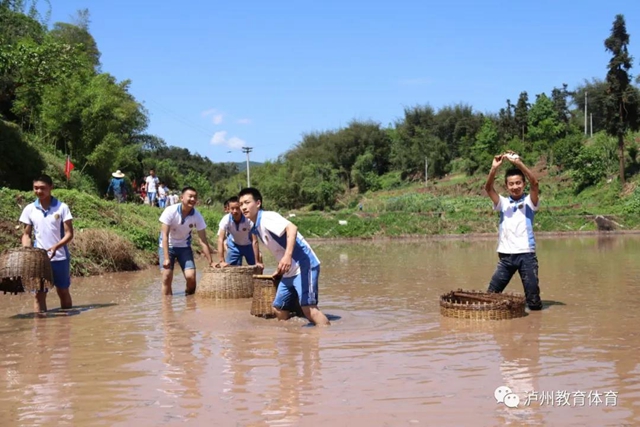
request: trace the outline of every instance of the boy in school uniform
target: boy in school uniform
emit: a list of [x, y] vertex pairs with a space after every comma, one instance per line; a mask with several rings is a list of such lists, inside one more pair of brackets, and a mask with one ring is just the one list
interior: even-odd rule
[[193, 253], [191, 246], [192, 230], [196, 231], [204, 254], [210, 265], [213, 265], [211, 253], [205, 232], [206, 224], [201, 214], [195, 208], [197, 201], [197, 191], [191, 187], [186, 187], [182, 190], [180, 203], [165, 208], [159, 219], [162, 225], [159, 241], [159, 249], [160, 267], [162, 271], [164, 295], [172, 295], [172, 284], [174, 264], [177, 260], [183, 272], [186, 282], [186, 295], [195, 294], [196, 286], [196, 268]]
[[[36, 201], [26, 206], [23, 210], [19, 220], [24, 226], [21, 242], [24, 247], [35, 247], [47, 250], [50, 258], [53, 274], [54, 285], [60, 300], [61, 308], [68, 309], [72, 307], [72, 300], [69, 289], [71, 283], [70, 274], [70, 255], [67, 245], [72, 240], [74, 235], [72, 222], [73, 218], [68, 206], [51, 195], [53, 187], [53, 180], [47, 175], [42, 175], [32, 181], [34, 192], [37, 197]], [[47, 311], [46, 300], [47, 292], [37, 292], [33, 308], [40, 313]], [[35, 239], [32, 246], [32, 231]]]
[[[515, 273], [519, 273], [523, 284], [527, 304], [530, 310], [542, 310], [542, 304], [540, 294], [538, 272], [538, 260], [536, 254], [536, 245], [533, 228], [535, 214], [539, 206], [539, 191], [538, 180], [526, 166], [518, 155], [512, 152], [508, 152], [494, 157], [489, 175], [485, 187], [486, 192], [493, 202], [493, 210], [500, 212], [500, 221], [498, 245], [497, 249], [499, 261], [488, 287], [488, 292], [502, 293]], [[498, 195], [493, 186], [497, 171], [505, 159], [516, 167], [506, 171], [505, 182], [509, 197]], [[525, 193], [526, 179], [529, 179], [530, 194]]]
[[[276, 212], [262, 210], [262, 194], [256, 188], [245, 188], [238, 194], [241, 211], [254, 225], [252, 231], [274, 256], [279, 263], [275, 275], [282, 275], [273, 304], [278, 320], [287, 320], [290, 312], [284, 308], [289, 307], [292, 299], [297, 296], [303, 311], [308, 320], [320, 326], [329, 325], [329, 319], [317, 308], [318, 298], [318, 282], [320, 270], [320, 261], [295, 225]], [[254, 243], [254, 255], [258, 257], [258, 239]]]
[[[256, 265], [256, 260], [253, 245], [256, 236], [251, 233], [254, 224], [241, 213], [238, 197], [232, 197], [225, 202], [226, 209], [229, 213], [223, 216], [219, 224], [217, 249], [221, 267], [225, 267], [229, 265], [242, 265], [242, 258], [244, 257], [248, 265]], [[225, 246], [225, 239], [227, 244]]]

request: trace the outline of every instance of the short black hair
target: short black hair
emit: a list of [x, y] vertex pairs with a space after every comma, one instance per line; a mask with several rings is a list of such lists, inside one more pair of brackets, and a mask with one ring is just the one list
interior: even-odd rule
[[230, 199], [228, 199], [224, 201], [224, 206], [225, 208], [228, 207]]
[[234, 196], [230, 198], [226, 201], [227, 206], [231, 203], [237, 203], [239, 202], [239, 198], [235, 196]]
[[505, 182], [507, 182], [507, 179], [512, 176], [518, 176], [522, 177], [523, 181], [526, 181], [524, 173], [519, 169], [517, 168], [511, 168], [507, 170], [505, 174]]
[[53, 181], [51, 177], [49, 175], [45, 174], [42, 174], [38, 176], [33, 180], [34, 184], [36, 182], [43, 182], [49, 185], [49, 186], [53, 186]]
[[183, 194], [187, 191], [192, 191], [196, 193], [197, 196], [197, 190], [194, 188], [190, 186], [186, 186], [181, 190], [181, 194]]
[[262, 196], [259, 190], [255, 188], [251, 187], [249, 187], [241, 190], [238, 195], [238, 199], [246, 195], [251, 195], [256, 202], [259, 201], [261, 202], [261, 206], [260, 209], [262, 209]]

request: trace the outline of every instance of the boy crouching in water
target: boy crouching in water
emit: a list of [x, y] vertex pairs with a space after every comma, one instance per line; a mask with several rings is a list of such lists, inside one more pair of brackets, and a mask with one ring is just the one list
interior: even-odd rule
[[[287, 320], [290, 312], [285, 309], [297, 294], [301, 308], [307, 319], [317, 325], [324, 326], [330, 324], [329, 319], [317, 308], [318, 298], [318, 282], [320, 270], [320, 261], [295, 225], [276, 212], [262, 210], [262, 194], [256, 188], [244, 188], [238, 195], [242, 213], [253, 222], [254, 226], [252, 230], [275, 257], [278, 262], [277, 270], [275, 274], [283, 276], [278, 287], [273, 304], [276, 313], [276, 317], [280, 320]], [[258, 259], [257, 239], [253, 249]]]

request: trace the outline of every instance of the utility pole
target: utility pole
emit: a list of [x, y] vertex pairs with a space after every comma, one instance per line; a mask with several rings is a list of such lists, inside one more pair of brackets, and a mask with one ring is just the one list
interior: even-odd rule
[[587, 94], [588, 94], [585, 90], [585, 102], [584, 121], [584, 134], [587, 135], [587, 121], [588, 117], [587, 110], [588, 98]]
[[594, 114], [590, 113], [590, 136], [593, 137], [593, 115]]
[[425, 157], [425, 186], [427, 186], [428, 178], [428, 159], [429, 158]]
[[246, 167], [247, 171], [247, 187], [251, 187], [250, 180], [250, 165], [249, 154], [253, 149], [253, 147], [242, 147], [242, 151], [247, 154], [247, 163]]

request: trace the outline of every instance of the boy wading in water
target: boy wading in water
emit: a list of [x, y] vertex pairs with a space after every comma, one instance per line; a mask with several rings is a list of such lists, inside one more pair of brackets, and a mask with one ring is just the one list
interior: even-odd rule
[[182, 190], [180, 203], [167, 207], [160, 216], [161, 228], [159, 243], [159, 256], [163, 282], [163, 295], [172, 295], [172, 284], [174, 264], [177, 260], [183, 272], [186, 282], [186, 295], [195, 294], [196, 286], [196, 268], [193, 253], [191, 246], [192, 230], [196, 231], [204, 254], [211, 266], [213, 264], [210, 250], [205, 231], [206, 225], [202, 215], [195, 208], [197, 201], [197, 191], [191, 187], [186, 187]]
[[[509, 283], [513, 275], [518, 272], [522, 281], [528, 307], [532, 310], [542, 310], [538, 274], [538, 264], [533, 226], [534, 222], [534, 214], [538, 210], [539, 198], [538, 180], [524, 164], [518, 155], [511, 152], [494, 157], [489, 175], [484, 188], [493, 202], [493, 210], [500, 212], [499, 236], [497, 249], [499, 261], [488, 288], [488, 292], [501, 293]], [[505, 181], [509, 197], [500, 196], [494, 189], [493, 185], [497, 171], [505, 159], [517, 167], [506, 170]], [[530, 194], [524, 193], [527, 178], [529, 180], [530, 188]]]
[[[32, 231], [35, 236], [35, 247], [47, 250], [51, 261], [54, 283], [62, 309], [68, 309], [72, 307], [72, 300], [69, 289], [71, 283], [70, 274], [70, 255], [67, 245], [73, 238], [72, 216], [69, 207], [51, 195], [53, 184], [51, 177], [47, 175], [42, 175], [33, 181], [33, 189], [37, 198], [35, 202], [28, 205], [24, 208], [19, 220], [24, 226], [21, 242], [24, 247], [32, 247]], [[37, 292], [34, 307], [37, 312], [47, 312], [46, 292]]]
[[[307, 319], [317, 325], [324, 326], [329, 324], [329, 319], [317, 308], [318, 298], [318, 281], [320, 270], [320, 261], [302, 235], [298, 231], [296, 226], [276, 212], [262, 210], [262, 194], [256, 188], [244, 188], [239, 194], [240, 207], [243, 213], [254, 225], [252, 232], [257, 235], [278, 261], [278, 266], [275, 274], [283, 276], [278, 287], [273, 304], [277, 318], [281, 320], [287, 320], [290, 312], [284, 307], [290, 307], [293, 298], [297, 297], [303, 312]], [[255, 258], [259, 258], [257, 239], [254, 243]]]
[[217, 249], [221, 267], [226, 267], [230, 265], [240, 266], [244, 257], [248, 265], [256, 265], [253, 242], [257, 238], [251, 231], [253, 224], [241, 212], [239, 202], [237, 197], [233, 197], [224, 202], [227, 208], [229, 213], [223, 216], [219, 224]]

